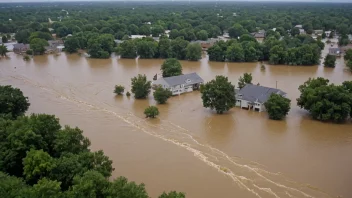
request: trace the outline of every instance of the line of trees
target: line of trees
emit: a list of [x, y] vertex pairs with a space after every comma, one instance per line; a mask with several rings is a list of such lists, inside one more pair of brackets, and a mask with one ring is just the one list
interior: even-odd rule
[[347, 50], [344, 56], [344, 58], [346, 65], [352, 73], [352, 49], [348, 49], [350, 50]]
[[[120, 177], [113, 180], [108, 180], [113, 170], [112, 161], [106, 156], [102, 150], [93, 152], [89, 149], [91, 143], [89, 139], [83, 136], [83, 131], [78, 128], [74, 128], [67, 126], [62, 127], [59, 122], [59, 119], [52, 115], [40, 114], [33, 114], [29, 116], [23, 116], [29, 106], [28, 98], [24, 96], [20, 90], [9, 86], [0, 86], [0, 197], [21, 197], [36, 198], [40, 197], [63, 198], [75, 198], [80, 197], [97, 198], [110, 197], [129, 198], [133, 197], [138, 198], [149, 198], [144, 185], [129, 181], [124, 177]], [[173, 191], [169, 193], [164, 193], [158, 198], [184, 198], [186, 194]]]
[[226, 42], [222, 41], [217, 42], [216, 44], [208, 49], [209, 60], [212, 61], [243, 62], [268, 61], [272, 64], [304, 65], [311, 65], [318, 64], [320, 59], [321, 51], [324, 47], [324, 43], [319, 40], [315, 40], [311, 37], [307, 35], [300, 35], [293, 37], [286, 36], [281, 39], [281, 36], [269, 35], [262, 44], [258, 43], [251, 35], [244, 34], [237, 40], [230, 40]]

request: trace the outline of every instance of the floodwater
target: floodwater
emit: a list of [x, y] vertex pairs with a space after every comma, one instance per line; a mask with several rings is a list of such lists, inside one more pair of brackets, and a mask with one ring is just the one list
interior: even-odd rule
[[194, 92], [170, 98], [167, 104], [159, 105], [160, 115], [157, 119], [149, 120], [144, 118], [143, 111], [149, 105], [155, 104], [152, 94], [146, 100], [137, 100], [123, 96], [114, 96], [113, 91], [114, 85], [122, 84], [130, 91], [130, 79], [138, 74], [146, 74], [150, 81], [156, 73], [160, 74], [160, 67], [162, 60], [137, 60], [120, 59], [116, 57], [106, 60], [87, 59], [74, 54], [68, 54], [37, 56], [29, 62], [23, 61], [21, 56], [9, 53], [9, 59], [0, 59], [0, 85], [10, 84], [21, 89], [31, 102], [30, 113], [45, 113], [58, 115], [62, 124], [80, 127], [91, 140], [93, 150], [102, 149], [114, 162], [113, 178], [122, 175], [138, 183], [144, 182], [150, 195], [156, 197], [164, 191], [176, 190], [185, 192], [189, 198], [239, 197], [243, 198], [260, 197], [264, 198], [279, 197], [352, 197], [352, 123], [339, 124], [325, 123], [311, 120], [307, 112], [296, 106], [296, 99], [299, 95], [298, 86], [311, 77], [324, 77], [337, 84], [347, 80], [352, 80], [352, 74], [346, 70], [342, 58], [338, 58], [336, 68], [325, 68], [321, 66], [274, 66], [266, 65], [266, 71], [261, 71], [259, 63], [228, 63], [208, 62], [206, 57], [197, 62], [182, 61], [183, 73], [196, 72], [207, 82], [217, 75], [226, 75], [234, 85], [244, 72], [252, 72], [254, 82], [264, 86], [277, 87], [288, 93], [288, 97], [292, 100], [292, 107], [285, 121], [270, 121], [265, 112], [256, 112], [234, 108], [222, 115], [218, 115], [208, 109], [203, 108], [199, 92]]

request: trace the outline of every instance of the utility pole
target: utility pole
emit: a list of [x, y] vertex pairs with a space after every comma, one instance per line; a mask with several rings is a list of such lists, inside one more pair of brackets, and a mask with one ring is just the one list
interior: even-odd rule
[[277, 82], [279, 81], [276, 81], [276, 90], [277, 88]]

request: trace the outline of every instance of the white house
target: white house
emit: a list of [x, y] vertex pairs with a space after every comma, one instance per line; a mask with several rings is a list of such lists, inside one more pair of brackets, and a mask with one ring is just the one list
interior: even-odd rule
[[196, 73], [189, 73], [191, 74], [186, 74], [178, 76], [175, 76], [163, 78], [158, 79], [151, 84], [158, 86], [157, 85], [161, 86], [166, 89], [169, 89], [172, 93], [174, 95], [178, 95], [187, 92], [191, 92], [200, 88], [200, 85], [205, 81]]
[[304, 27], [301, 25], [296, 25], [295, 28], [302, 29]]
[[236, 97], [237, 101], [236, 102], [236, 106], [250, 110], [251, 108], [252, 110], [261, 112], [262, 111], [266, 111], [264, 104], [269, 98], [271, 94], [275, 93], [283, 96], [286, 97], [286, 93], [278, 89], [260, 86], [259, 85], [247, 84], [246, 86], [241, 89], [237, 91], [236, 92]]

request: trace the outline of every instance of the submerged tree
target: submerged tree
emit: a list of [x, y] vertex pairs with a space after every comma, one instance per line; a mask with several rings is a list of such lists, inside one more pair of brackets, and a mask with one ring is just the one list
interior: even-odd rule
[[278, 94], [271, 94], [267, 102], [264, 103], [266, 109], [269, 115], [269, 118], [275, 120], [280, 120], [284, 118], [288, 113], [290, 109], [290, 104], [291, 100], [282, 96]]
[[162, 76], [164, 77], [168, 77], [182, 75], [182, 67], [180, 63], [177, 59], [173, 58], [168, 58], [170, 59], [166, 59], [161, 66]]
[[150, 106], [146, 108], [144, 112], [144, 113], [146, 116], [146, 118], [155, 118], [158, 114], [159, 116], [159, 111], [157, 107], [153, 106]]
[[238, 85], [239, 89], [241, 89], [247, 84], [252, 84], [252, 74], [250, 73], [244, 73], [243, 77], [241, 76], [239, 80]]
[[200, 91], [202, 95], [203, 105], [204, 107], [212, 109], [212, 110], [215, 109], [218, 114], [222, 114], [222, 113], [227, 111], [233, 107], [234, 107], [236, 103], [235, 92], [234, 86], [229, 82], [227, 77], [221, 76], [215, 76], [217, 77], [213, 80], [212, 80], [204, 85], [202, 85]]
[[114, 93], [118, 95], [122, 95], [124, 91], [125, 87], [124, 89], [124, 86], [120, 85], [115, 85]]
[[132, 78], [131, 81], [131, 85], [132, 87], [131, 92], [134, 93], [136, 99], [140, 99], [145, 98], [149, 95], [151, 88], [151, 81], [148, 81], [146, 75], [142, 75], [140, 74], [137, 76]]
[[0, 117], [8, 117], [13, 119], [24, 114], [28, 109], [30, 104], [28, 101], [28, 98], [24, 96], [22, 91], [21, 90], [17, 88], [13, 88], [12, 86], [1, 86], [0, 84]]
[[327, 67], [335, 67], [336, 57], [333, 55], [328, 55], [330, 54], [326, 55], [325, 59], [324, 60], [324, 66]]
[[170, 98], [172, 96], [172, 92], [170, 90], [162, 88], [161, 86], [158, 86], [153, 94], [155, 100], [160, 104], [165, 104], [169, 97]]

